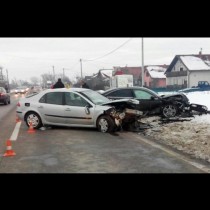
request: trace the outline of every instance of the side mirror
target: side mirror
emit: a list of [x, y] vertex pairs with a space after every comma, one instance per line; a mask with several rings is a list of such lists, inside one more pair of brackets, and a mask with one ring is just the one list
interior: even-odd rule
[[90, 113], [90, 108], [91, 106], [89, 104], [85, 106], [85, 112], [88, 116]]
[[158, 100], [158, 98], [154, 96], [151, 96], [151, 100]]

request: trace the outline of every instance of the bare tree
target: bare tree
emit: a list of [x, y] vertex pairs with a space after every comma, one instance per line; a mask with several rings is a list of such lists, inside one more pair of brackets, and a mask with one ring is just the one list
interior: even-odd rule
[[33, 85], [37, 85], [37, 84], [39, 80], [38, 78], [34, 76], [35, 77], [31, 77], [30, 79]]

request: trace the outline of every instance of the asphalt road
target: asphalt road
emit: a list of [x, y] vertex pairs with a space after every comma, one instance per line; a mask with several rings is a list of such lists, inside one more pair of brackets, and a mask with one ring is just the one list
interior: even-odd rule
[[[33, 135], [27, 132], [28, 128], [23, 121], [21, 124], [17, 140], [12, 142], [12, 149], [16, 152], [16, 156], [10, 157], [2, 157], [6, 150], [5, 141], [9, 139], [16, 125], [15, 120], [16, 116], [15, 112], [16, 108], [17, 99], [14, 98], [11, 105], [8, 105], [8, 107], [0, 106], [0, 124], [0, 173], [204, 173], [205, 171], [201, 170], [185, 161], [178, 155], [147, 142], [147, 139], [135, 133], [127, 132], [120, 132], [113, 134], [108, 134], [101, 133], [94, 129], [68, 128], [59, 127], [49, 128], [45, 130], [37, 130]], [[2, 115], [2, 109], [5, 111]]]

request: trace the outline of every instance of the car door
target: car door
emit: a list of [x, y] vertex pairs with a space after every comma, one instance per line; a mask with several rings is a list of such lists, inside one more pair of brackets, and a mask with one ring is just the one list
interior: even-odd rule
[[[64, 97], [65, 104], [64, 113], [66, 119], [66, 123], [70, 125], [76, 125], [93, 126], [94, 124], [94, 108], [93, 106], [89, 104], [90, 103], [83, 98], [83, 97], [76, 93], [70, 92], [65, 92]], [[87, 107], [88, 105], [88, 109]]]
[[137, 89], [132, 90], [134, 91], [135, 99], [139, 100], [140, 102], [139, 106], [138, 104], [139, 110], [144, 111], [150, 111], [156, 108], [161, 106], [162, 102], [160, 99], [160, 98], [145, 90]]
[[44, 118], [46, 122], [56, 124], [65, 124], [64, 108], [63, 97], [64, 92], [52, 92], [50, 93], [46, 93], [39, 101], [38, 110], [41, 114], [43, 118]]

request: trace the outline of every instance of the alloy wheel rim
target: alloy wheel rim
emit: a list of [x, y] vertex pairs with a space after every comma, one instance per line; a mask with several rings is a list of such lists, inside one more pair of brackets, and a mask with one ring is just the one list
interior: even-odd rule
[[29, 124], [30, 126], [30, 122], [31, 122], [33, 127], [36, 127], [39, 123], [39, 119], [36, 115], [32, 114], [30, 114], [27, 119], [28, 126]]
[[163, 111], [165, 116], [167, 117], [171, 117], [175, 116], [176, 112], [176, 110], [174, 106], [169, 105], [165, 107]]
[[106, 132], [108, 129], [108, 124], [107, 120], [103, 119], [102, 118], [99, 122], [100, 127], [102, 132]]

